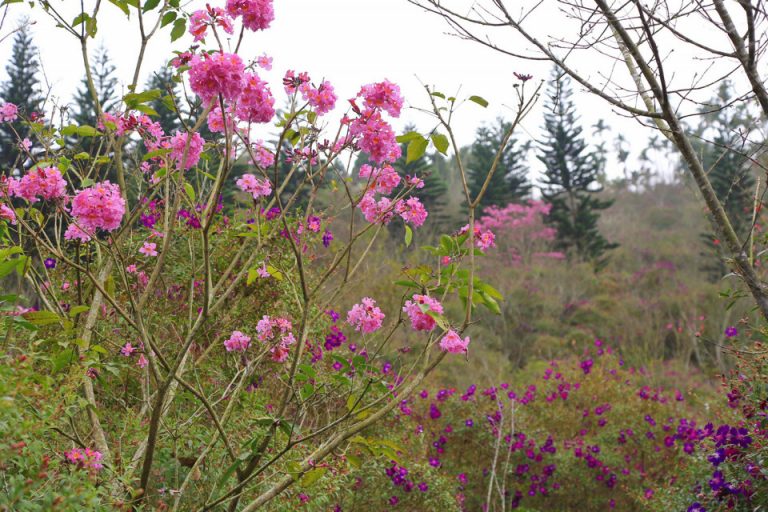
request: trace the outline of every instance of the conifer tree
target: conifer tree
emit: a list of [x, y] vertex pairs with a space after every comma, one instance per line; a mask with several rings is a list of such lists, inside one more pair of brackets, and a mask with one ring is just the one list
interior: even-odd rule
[[[528, 169], [525, 162], [527, 153], [530, 147], [528, 143], [520, 145], [511, 137], [502, 154], [498, 164], [479, 206], [479, 214], [486, 207], [495, 205], [502, 208], [511, 202], [520, 202], [530, 193], [531, 185], [528, 180]], [[470, 156], [468, 168], [468, 184], [472, 197], [476, 197], [480, 191], [493, 164], [497, 151], [501, 144], [505, 135], [512, 125], [499, 117], [494, 124], [487, 126], [481, 126], [477, 131], [475, 140], [470, 149]]]
[[[11, 57], [6, 67], [7, 79], [0, 87], [0, 97], [3, 102], [13, 103], [18, 106], [20, 115], [26, 119], [41, 109], [43, 100], [40, 90], [39, 74], [40, 68], [37, 49], [33, 42], [32, 35], [27, 21], [22, 19], [20, 28], [14, 36]], [[16, 122], [11, 125], [4, 123], [0, 126], [0, 164], [5, 170], [23, 165], [24, 158], [18, 147], [19, 138], [23, 139], [29, 136], [31, 128], [22, 122]]]
[[538, 157], [545, 167], [541, 190], [543, 198], [552, 207], [545, 221], [557, 230], [556, 247], [570, 257], [593, 262], [599, 267], [605, 262], [604, 255], [606, 251], [617, 246], [605, 240], [598, 230], [599, 211], [609, 207], [613, 201], [601, 200], [596, 196], [603, 189], [598, 180], [601, 169], [601, 160], [597, 152], [588, 148], [578, 122], [568, 79], [561, 79], [556, 68], [548, 90], [548, 100], [545, 106], [544, 138], [540, 145]]
[[[746, 130], [755, 125], [744, 104], [733, 104], [733, 85], [725, 81], [720, 84], [717, 94], [702, 109], [703, 116], [699, 125], [695, 130], [697, 150], [705, 169], [709, 170], [709, 179], [730, 220], [732, 226], [741, 240], [745, 240], [751, 230], [755, 180], [751, 172], [747, 155], [751, 150]], [[728, 271], [720, 254], [716, 236], [712, 231], [702, 234], [707, 262], [701, 269], [708, 272], [712, 280], [718, 280]]]

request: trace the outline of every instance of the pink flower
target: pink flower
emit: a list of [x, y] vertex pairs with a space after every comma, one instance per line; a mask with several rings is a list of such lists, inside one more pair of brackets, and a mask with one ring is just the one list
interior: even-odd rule
[[411, 197], [404, 201], [400, 201], [397, 203], [396, 210], [398, 214], [402, 217], [404, 221], [411, 224], [415, 227], [421, 226], [425, 221], [428, 215], [428, 213], [423, 205], [417, 197]]
[[258, 199], [261, 197], [268, 196], [272, 191], [271, 183], [265, 179], [261, 180], [252, 174], [244, 174], [236, 183], [240, 190], [251, 194], [254, 199]]
[[215, 24], [222, 28], [227, 34], [233, 34], [234, 30], [231, 19], [227, 15], [222, 8], [213, 8], [209, 6], [206, 10], [199, 10], [194, 12], [190, 17], [190, 25], [189, 30], [190, 34], [194, 36], [194, 42], [202, 41], [206, 35], [208, 26]]
[[158, 255], [156, 248], [156, 243], [144, 242], [142, 247], [138, 251], [148, 257], [153, 257]]
[[119, 185], [111, 184], [108, 180], [96, 184], [79, 192], [72, 201], [71, 214], [83, 228], [94, 232], [98, 229], [113, 231], [119, 227], [125, 212], [125, 202], [121, 195]]
[[218, 133], [225, 133], [225, 118], [226, 120], [226, 131], [229, 133], [233, 133], [235, 128], [235, 123], [233, 118], [234, 112], [231, 106], [226, 107], [224, 116], [222, 116], [222, 112], [220, 107], [216, 105], [210, 112], [207, 119], [208, 128], [213, 132]]
[[243, 63], [240, 57], [235, 54], [218, 52], [211, 55], [204, 53], [202, 57], [195, 54], [190, 60], [189, 76], [191, 89], [202, 99], [204, 104], [207, 105], [220, 95], [227, 101], [234, 101], [240, 96], [243, 86], [245, 72]]
[[355, 331], [360, 331], [366, 334], [372, 333], [381, 328], [385, 316], [379, 307], [376, 306], [376, 302], [373, 298], [364, 297], [359, 304], [355, 304], [347, 314], [347, 323], [355, 327]]
[[399, 117], [403, 102], [399, 86], [387, 80], [383, 80], [385, 81], [372, 84], [364, 85], [358, 94], [358, 97], [362, 97], [366, 106], [371, 109], [376, 108], [386, 111], [393, 117]]
[[25, 199], [32, 203], [36, 202], [38, 197], [49, 200], [65, 197], [67, 183], [63, 178], [61, 172], [55, 167], [47, 167], [33, 170], [20, 179], [16, 185], [14, 191], [16, 195]]
[[138, 367], [143, 369], [144, 368], [148, 365], [148, 361], [144, 355], [145, 354], [140, 354], [140, 355], [136, 363]]
[[373, 192], [367, 192], [361, 200], [358, 205], [367, 221], [371, 223], [380, 223], [386, 225], [390, 222], [394, 214], [391, 200], [385, 197], [376, 202]]
[[266, 264], [262, 262], [262, 266], [257, 268], [257, 272], [260, 277], [263, 278], [267, 278], [271, 277], [271, 275], [267, 269]]
[[308, 83], [304, 83], [300, 88], [303, 97], [315, 110], [318, 115], [322, 115], [330, 111], [334, 108], [337, 97], [334, 92], [334, 87], [327, 81], [323, 81], [318, 88], [314, 88]]
[[88, 448], [84, 449], [78, 448], [73, 448], [73, 449], [63, 453], [67, 463], [73, 464], [82, 469], [88, 469], [99, 470], [104, 466], [101, 464], [102, 456], [100, 452]]
[[264, 54], [258, 57], [256, 61], [258, 66], [268, 71], [272, 69], [273, 58]]
[[272, 360], [276, 362], [285, 362], [289, 354], [289, 347], [296, 343], [295, 337], [291, 332], [286, 335], [282, 336], [279, 343], [269, 351], [272, 353]]
[[14, 122], [17, 118], [18, 112], [18, 108], [15, 104], [11, 103], [4, 103], [0, 108], [0, 122]]
[[263, 168], [267, 168], [274, 165], [275, 159], [275, 155], [265, 147], [262, 140], [259, 140], [251, 146], [254, 154], [255, 161], [253, 163]]
[[21, 151], [27, 152], [31, 149], [32, 145], [32, 143], [29, 138], [25, 138], [20, 142], [19, 142], [18, 146]]
[[287, 319], [278, 317], [278, 318], [273, 319], [265, 314], [257, 324], [256, 330], [259, 341], [263, 342], [267, 342], [275, 337], [275, 329], [279, 330], [280, 334], [284, 335], [292, 329], [292, 323]]
[[401, 155], [401, 151], [400, 146], [397, 142], [395, 133], [391, 126], [383, 120], [378, 110], [370, 110], [365, 112], [358, 118], [351, 122], [350, 127], [350, 134], [357, 139], [357, 143], [361, 150], [362, 150], [370, 155], [370, 160], [375, 163], [392, 162], [396, 161]]
[[375, 192], [388, 195], [399, 185], [401, 178], [391, 165], [385, 165], [380, 168], [376, 168], [364, 163], [360, 168], [359, 175], [360, 178], [369, 178], [370, 186]]
[[273, 105], [275, 101], [269, 88], [267, 82], [263, 81], [256, 73], [246, 73], [241, 95], [237, 105], [236, 112], [237, 117], [244, 122], [253, 123], [264, 123], [268, 122], [273, 118], [275, 113]]
[[229, 352], [243, 352], [247, 350], [250, 344], [251, 338], [239, 331], [233, 331], [229, 339], [224, 342], [225, 349]]
[[470, 338], [466, 336], [463, 340], [454, 330], [449, 330], [443, 337], [440, 342], [439, 345], [442, 350], [451, 353], [467, 353], [467, 348], [470, 342]]
[[68, 227], [64, 234], [64, 239], [71, 241], [78, 240], [83, 243], [86, 243], [90, 241], [93, 235], [89, 233], [72, 222]]
[[130, 274], [138, 272], [137, 271], [137, 267], [135, 264], [131, 264], [126, 267], [126, 272]]
[[5, 220], [10, 222], [10, 224], [15, 225], [16, 223], [16, 217], [15, 212], [12, 208], [5, 204], [0, 204], [0, 219]]
[[272, 0], [227, 0], [226, 9], [230, 16], [235, 17], [242, 16], [243, 26], [253, 31], [264, 30], [268, 28], [270, 24], [274, 19], [274, 13]]
[[[188, 148], [186, 148], [189, 135], [187, 132], [178, 132], [171, 138], [170, 143], [171, 148], [170, 157], [176, 161], [177, 168], [187, 170], [196, 165], [199, 161], [203, 149], [204, 141], [198, 132], [193, 133]], [[185, 148], [186, 150], [186, 158], [185, 155]]]
[[476, 246], [482, 250], [486, 250], [490, 248], [495, 246], [495, 236], [493, 232], [489, 231], [481, 232], [479, 236], [477, 236], [475, 240]]
[[419, 330], [430, 331], [435, 328], [436, 323], [434, 318], [426, 313], [431, 312], [440, 315], [443, 313], [443, 308], [439, 301], [427, 295], [414, 294], [412, 299], [405, 302], [403, 310], [409, 316], [413, 330]]
[[132, 346], [130, 342], [128, 342], [121, 348], [120, 353], [124, 356], [129, 358], [136, 349]]

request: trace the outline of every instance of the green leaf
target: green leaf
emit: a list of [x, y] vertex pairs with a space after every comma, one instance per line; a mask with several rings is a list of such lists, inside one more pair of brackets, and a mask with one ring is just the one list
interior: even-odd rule
[[413, 232], [409, 225], [405, 225], [405, 241], [406, 247], [410, 247], [413, 237]]
[[270, 274], [273, 277], [279, 281], [283, 281], [283, 275], [280, 270], [270, 265], [267, 265], [267, 270]]
[[399, 280], [394, 282], [395, 285], [402, 286], [410, 288], [414, 288], [419, 289], [422, 287], [419, 284], [413, 281], [403, 280]]
[[82, 152], [75, 154], [74, 157], [75, 160], [86, 160], [90, 159], [90, 154], [86, 152]]
[[413, 139], [408, 145], [407, 150], [407, 154], [406, 163], [410, 163], [422, 157], [425, 153], [428, 143], [427, 139], [419, 135], [419, 139]]
[[325, 475], [327, 471], [327, 467], [318, 467], [310, 470], [305, 473], [300, 480], [300, 484], [304, 487], [309, 487], [316, 483], [320, 479]]
[[72, 307], [69, 312], [69, 316], [73, 318], [74, 317], [80, 313], [86, 312], [90, 309], [88, 306], [82, 305], [77, 305], [79, 306]]
[[250, 286], [258, 277], [258, 272], [256, 268], [252, 268], [248, 270], [248, 272], [246, 281], [246, 285]]
[[186, 193], [192, 202], [194, 203], [196, 198], [196, 194], [194, 188], [189, 182], [185, 182], [184, 184], [184, 188]]
[[171, 33], [171, 41], [173, 42], [180, 38], [184, 34], [186, 30], [186, 19], [182, 18], [175, 20]]
[[86, 33], [91, 37], [95, 37], [95, 36], [97, 32], [97, 19], [95, 18], [91, 17], [86, 20], [85, 26], [86, 28]]
[[91, 126], [87, 125], [84, 125], [77, 127], [76, 132], [78, 136], [83, 137], [92, 137], [102, 135], [97, 129]]
[[109, 0], [110, 2], [111, 3], [121, 9], [125, 15], [129, 15], [130, 13], [128, 7], [128, 3], [124, 0]]
[[443, 93], [435, 91], [430, 94], [433, 96], [438, 97], [442, 99], [445, 99], [445, 95]]
[[176, 19], [177, 15], [178, 14], [174, 11], [169, 11], [164, 14], [161, 20], [161, 27], [164, 27], [171, 23]]
[[143, 8], [143, 12], [145, 13], [155, 8], [159, 5], [160, 1], [161, 0], [146, 0], [146, 1]]
[[52, 372], [57, 373], [62, 370], [72, 362], [75, 358], [74, 348], [70, 347], [63, 350], [56, 355], [52, 360]]
[[446, 135], [436, 133], [431, 134], [431, 139], [436, 149], [441, 153], [445, 155], [449, 147], [449, 141]]
[[26, 313], [22, 315], [25, 319], [38, 326], [42, 326], [47, 325], [58, 323], [60, 322], [60, 318], [54, 313], [50, 311], [40, 310], [42, 311], [33, 311]]
[[129, 108], [135, 108], [140, 104], [151, 102], [157, 100], [162, 96], [163, 92], [161, 89], [152, 89], [138, 93], [129, 93], [124, 96], [123, 100]]
[[72, 27], [75, 27], [87, 21], [90, 17], [87, 13], [83, 12], [76, 17], [75, 18], [72, 23]]
[[423, 138], [423, 136], [416, 131], [412, 131], [396, 137], [397, 143], [406, 143], [418, 139]]
[[474, 95], [469, 97], [469, 100], [483, 107], [483, 108], [487, 108], [488, 104], [489, 104], [488, 101], [483, 98], [479, 96]]

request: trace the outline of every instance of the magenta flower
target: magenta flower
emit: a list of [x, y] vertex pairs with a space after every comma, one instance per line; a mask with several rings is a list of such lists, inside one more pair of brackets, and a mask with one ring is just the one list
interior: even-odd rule
[[48, 200], [58, 199], [66, 196], [66, 188], [67, 184], [58, 168], [54, 167], [47, 167], [33, 170], [21, 178], [13, 191], [16, 195], [32, 203], [36, 202], [39, 197]]
[[264, 30], [268, 28], [270, 24], [274, 19], [273, 0], [227, 0], [226, 7], [227, 13], [233, 17], [242, 17], [243, 26], [248, 29], [254, 31]]
[[191, 138], [189, 142], [189, 146], [187, 149], [187, 142], [190, 133], [177, 131], [170, 141], [170, 145], [171, 149], [170, 156], [176, 163], [178, 169], [187, 170], [196, 165], [199, 161], [203, 149], [204, 141], [200, 134], [196, 132], [192, 134]]
[[96, 184], [79, 192], [72, 200], [71, 214], [83, 228], [94, 232], [98, 229], [113, 231], [119, 227], [125, 212], [125, 203], [118, 185], [112, 184], [107, 180]]
[[258, 179], [254, 174], [244, 174], [236, 183], [240, 190], [251, 194], [254, 199], [258, 199], [270, 195], [272, 191], [271, 183], [265, 179]]
[[730, 326], [726, 328], [724, 332], [725, 336], [730, 338], [738, 335], [738, 331], [736, 327], [734, 326]]

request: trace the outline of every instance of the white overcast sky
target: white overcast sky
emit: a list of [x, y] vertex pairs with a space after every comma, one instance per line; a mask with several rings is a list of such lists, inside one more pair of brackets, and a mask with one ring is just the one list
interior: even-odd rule
[[[424, 12], [403, 0], [275, 0], [276, 18], [268, 32], [247, 33], [241, 54], [245, 60], [266, 53], [274, 58], [274, 70], [262, 74], [269, 80], [279, 105], [282, 88], [280, 80], [286, 70], [308, 71], [314, 80], [330, 79], [342, 101], [355, 95], [361, 85], [386, 78], [400, 84], [408, 105], [425, 108], [429, 101], [420, 82], [426, 83], [449, 95], [465, 96], [480, 95], [490, 102], [489, 108], [483, 109], [472, 103], [464, 104], [455, 120], [455, 128], [461, 145], [470, 144], [477, 126], [500, 115], [510, 118], [515, 101], [513, 72], [530, 73], [536, 77], [529, 84], [549, 76], [549, 64], [520, 60], [499, 54], [449, 35], [449, 27], [438, 17]], [[33, 29], [47, 77], [59, 104], [69, 102], [83, 74], [78, 41], [56, 26], [39, 8], [31, 9], [25, 4], [13, 4], [1, 34], [7, 34], [20, 16], [27, 15], [36, 22]], [[118, 69], [119, 79], [124, 86], [131, 80], [138, 44], [137, 20], [127, 21], [117, 7], [104, 1], [99, 21], [99, 30], [93, 48], [104, 43]], [[635, 154], [645, 146], [649, 132], [633, 121], [617, 118], [603, 101], [577, 89], [575, 97], [586, 135], [592, 135], [591, 125], [603, 117], [612, 128], [611, 136], [621, 132], [631, 140]], [[173, 50], [185, 50], [192, 41], [188, 35], [171, 45], [168, 28], [149, 43], [140, 89], [147, 76], [166, 62]], [[541, 135], [541, 103], [523, 125], [519, 138], [526, 139]], [[413, 109], [406, 109], [396, 127], [401, 129], [405, 121], [415, 122], [420, 130], [431, 130], [433, 123]], [[80, 2], [74, 0], [53, 1], [74, 18]], [[0, 64], [8, 59], [12, 43], [10, 38], [0, 43]], [[204, 6], [205, 0], [195, 0], [187, 3], [188, 13]], [[530, 160], [534, 171], [539, 168], [532, 154]], [[207, 0], [215, 7], [225, 0]], [[619, 171], [609, 169], [609, 174], [616, 176]]]

